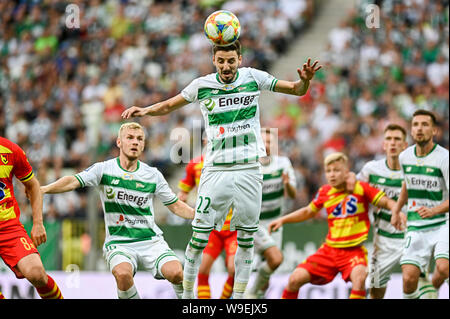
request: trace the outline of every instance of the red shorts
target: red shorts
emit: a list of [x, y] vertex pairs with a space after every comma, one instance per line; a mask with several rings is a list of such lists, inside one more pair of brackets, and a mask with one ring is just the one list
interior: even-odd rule
[[317, 285], [323, 285], [332, 281], [339, 272], [342, 274], [342, 277], [346, 282], [350, 280], [350, 274], [354, 267], [358, 265], [363, 265], [367, 267], [368, 264], [367, 259], [367, 251], [364, 246], [360, 246], [344, 248], [335, 248], [331, 247], [326, 244], [323, 244], [316, 253], [310, 256], [303, 262], [296, 267], [307, 269], [311, 277], [311, 283]]
[[221, 231], [213, 230], [210, 234], [209, 238], [208, 243], [203, 252], [204, 253], [209, 255], [215, 259], [219, 256], [223, 249], [225, 249], [226, 258], [226, 262], [228, 262], [229, 257], [234, 256], [237, 249], [237, 231]]
[[17, 263], [23, 258], [33, 253], [38, 253], [38, 251], [22, 225], [18, 225], [16, 226], [10, 227], [6, 230], [1, 229], [0, 234], [0, 256], [8, 267], [14, 272], [17, 278], [24, 278], [22, 274], [16, 268]]

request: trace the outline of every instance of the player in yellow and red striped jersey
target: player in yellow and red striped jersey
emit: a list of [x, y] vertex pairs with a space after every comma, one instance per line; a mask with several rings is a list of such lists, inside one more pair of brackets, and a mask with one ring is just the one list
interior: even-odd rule
[[269, 224], [269, 231], [274, 231], [286, 223], [301, 222], [311, 218], [322, 208], [326, 208], [329, 229], [325, 243], [319, 248], [317, 252], [298, 265], [290, 277], [282, 296], [283, 299], [297, 299], [300, 287], [309, 282], [317, 285], [321, 285], [331, 282], [337, 274], [341, 273], [343, 280], [352, 282], [352, 290], [349, 299], [364, 299], [366, 294], [365, 289], [365, 282], [367, 275], [367, 249], [361, 244], [367, 239], [370, 227], [369, 213], [369, 204], [389, 209], [395, 206], [395, 201], [387, 197], [384, 192], [377, 189], [364, 182], [357, 182], [352, 193], [346, 191], [348, 172], [348, 158], [342, 153], [332, 153], [324, 159], [325, 173], [328, 184], [321, 187], [313, 200], [309, 205], [282, 217]]
[[[199, 269], [197, 291], [197, 295], [198, 299], [211, 299], [211, 292], [209, 282], [209, 274], [214, 262], [224, 249], [225, 251], [225, 262], [228, 273], [228, 277], [224, 285], [220, 299], [229, 299], [233, 291], [234, 277], [234, 256], [237, 249], [237, 231], [230, 231], [230, 222], [232, 215], [232, 210], [230, 209], [223, 226], [220, 231], [214, 230], [210, 234], [207, 245], [203, 251], [202, 261]], [[178, 186], [180, 191], [177, 196], [181, 200], [186, 201], [189, 192], [199, 183], [204, 158], [203, 155], [191, 160], [186, 167], [185, 172], [185, 177], [180, 181]]]
[[[39, 181], [34, 176], [32, 168], [23, 150], [16, 144], [0, 136], [0, 257], [15, 274], [18, 279], [27, 278], [30, 282], [37, 290], [42, 299], [62, 299], [62, 294], [58, 287], [52, 278], [46, 273], [36, 247], [45, 242], [47, 238], [42, 218], [42, 198]], [[23, 183], [32, 208], [33, 226], [29, 237], [19, 219], [20, 215], [19, 206], [14, 196], [13, 181], [14, 176]]]

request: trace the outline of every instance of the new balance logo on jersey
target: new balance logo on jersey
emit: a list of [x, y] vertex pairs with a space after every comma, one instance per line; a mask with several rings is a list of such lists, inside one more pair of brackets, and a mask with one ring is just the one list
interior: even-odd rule
[[119, 179], [115, 179], [111, 181], [111, 184], [113, 185], [117, 185], [121, 182], [120, 181]]

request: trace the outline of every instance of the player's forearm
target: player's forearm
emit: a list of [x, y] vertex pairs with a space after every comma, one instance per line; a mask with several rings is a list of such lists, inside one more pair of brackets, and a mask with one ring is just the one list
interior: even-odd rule
[[167, 206], [171, 212], [172, 212], [178, 216], [183, 218], [186, 219], [193, 219], [195, 214], [194, 209], [186, 204], [186, 203], [180, 200], [177, 200], [176, 202], [172, 204]]
[[387, 196], [383, 196], [379, 201], [377, 205], [375, 206], [382, 208], [384, 208], [390, 210], [390, 211], [394, 209], [396, 205], [396, 202], [388, 197]]
[[145, 111], [146, 115], [153, 116], [158, 116], [165, 115], [175, 110], [184, 106], [189, 103], [181, 96], [183, 95], [179, 94], [169, 99], [155, 104], [147, 107], [143, 110]]
[[58, 193], [62, 193], [66, 192], [71, 191], [81, 186], [78, 180], [75, 176], [65, 176], [52, 183], [45, 186], [42, 186], [41, 189], [42, 193], [53, 194]]
[[407, 191], [405, 182], [402, 183], [402, 188], [399, 196], [393, 208], [394, 209], [391, 209], [392, 214], [399, 214], [401, 210], [406, 203], [408, 199]]
[[281, 220], [283, 224], [292, 223], [297, 223], [305, 221], [313, 217], [314, 216], [314, 212], [308, 207], [304, 207], [302, 208], [282, 217]]
[[286, 192], [289, 198], [294, 199], [296, 196], [297, 192], [296, 188], [289, 183], [286, 183], [285, 186]]
[[439, 205], [432, 208], [431, 209], [433, 213], [433, 215], [442, 214], [449, 212], [449, 200], [447, 200], [445, 201]]
[[30, 203], [32, 209], [32, 213], [33, 225], [39, 224], [43, 224], [43, 219], [42, 208], [43, 204], [42, 197], [40, 190], [40, 186], [39, 182], [34, 176], [31, 180], [25, 183], [24, 184], [27, 193], [29, 197]]
[[296, 83], [295, 90], [295, 95], [302, 96], [306, 93], [309, 87], [310, 83], [310, 81], [309, 80], [303, 81], [305, 80], [299, 80], [300, 83]]

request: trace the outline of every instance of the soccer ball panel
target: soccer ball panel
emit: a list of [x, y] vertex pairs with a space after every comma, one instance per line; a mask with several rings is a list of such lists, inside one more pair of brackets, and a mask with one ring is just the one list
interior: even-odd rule
[[232, 13], [228, 11], [224, 10], [220, 10], [213, 13], [207, 18], [204, 27], [205, 34], [212, 44], [223, 46], [231, 45], [235, 41], [239, 38], [240, 34], [240, 25], [239, 21], [236, 16]]

